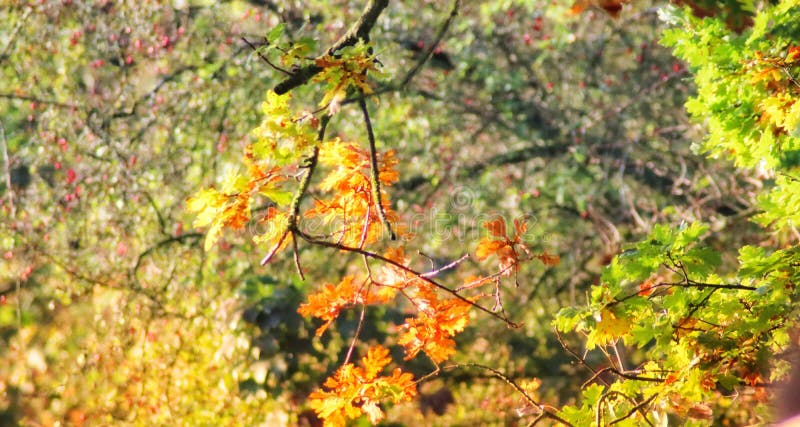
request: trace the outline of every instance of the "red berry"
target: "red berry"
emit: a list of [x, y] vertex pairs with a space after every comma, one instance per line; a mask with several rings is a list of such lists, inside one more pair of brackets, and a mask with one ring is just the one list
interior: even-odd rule
[[77, 177], [76, 172], [71, 168], [67, 170], [67, 175], [66, 180], [67, 184], [71, 184], [76, 181]]

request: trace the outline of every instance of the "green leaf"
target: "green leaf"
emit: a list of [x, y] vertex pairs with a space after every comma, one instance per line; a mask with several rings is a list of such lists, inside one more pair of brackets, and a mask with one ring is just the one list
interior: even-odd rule
[[292, 192], [279, 190], [275, 189], [265, 189], [261, 191], [261, 194], [267, 197], [274, 202], [279, 206], [287, 206], [290, 204], [294, 197]]
[[584, 404], [587, 406], [592, 407], [596, 405], [599, 401], [605, 391], [605, 387], [601, 385], [597, 384], [590, 384], [583, 392]]
[[269, 44], [273, 44], [278, 41], [283, 34], [285, 29], [285, 23], [281, 22], [271, 29], [267, 34], [266, 38]]

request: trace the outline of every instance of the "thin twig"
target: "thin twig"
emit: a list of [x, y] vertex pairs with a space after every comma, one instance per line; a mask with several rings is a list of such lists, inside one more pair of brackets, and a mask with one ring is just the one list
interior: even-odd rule
[[297, 239], [294, 235], [292, 235], [293, 249], [293, 256], [296, 269], [301, 280], [305, 282], [305, 278], [299, 257], [299, 252], [298, 248]]
[[653, 426], [652, 422], [650, 422], [647, 418], [645, 413], [640, 411], [658, 396], [658, 394], [654, 394], [647, 399], [636, 405], [625, 415], [610, 422], [609, 425], [613, 425], [618, 423], [632, 416], [635, 412], [639, 411], [643, 416], [646, 422], [651, 426]]
[[450, 26], [457, 16], [460, 5], [460, 0], [454, 0], [449, 16], [442, 25], [436, 37], [424, 54], [411, 70], [409, 70], [397, 88], [402, 88], [406, 86], [421, 69], [434, 53]]
[[366, 305], [366, 301], [362, 306], [358, 324], [347, 353], [344, 363], [345, 364], [349, 363], [351, 356], [360, 333], [365, 319]]
[[[319, 154], [319, 145], [316, 144], [310, 157], [306, 159], [306, 164], [307, 172], [303, 177], [290, 205], [289, 210], [288, 226], [281, 237], [278, 242], [268, 254], [261, 260], [260, 265], [266, 265], [272, 258], [278, 250], [289, 233], [297, 229], [296, 224], [301, 201], [310, 184], [311, 178], [316, 166]], [[323, 141], [326, 129], [330, 119], [330, 115], [326, 115], [321, 118], [317, 141], [318, 144]], [[292, 239], [297, 239], [293, 233]]]
[[503, 381], [520, 393], [527, 402], [540, 410], [543, 415], [567, 426], [572, 426], [574, 425], [557, 415], [554, 409], [552, 409], [547, 405], [541, 404], [534, 399], [518, 384], [512, 379], [498, 370], [491, 367], [475, 363], [468, 363], [464, 364], [451, 365], [445, 368], [450, 368], [473, 367], [485, 370], [490, 372], [495, 376]]
[[536, 425], [540, 421], [545, 418], [546, 414], [545, 412], [542, 412], [533, 420], [526, 426], [528, 427], [532, 427]]
[[329, 123], [331, 116], [326, 114], [320, 120], [320, 127], [317, 138], [317, 144], [314, 148], [311, 156], [306, 161], [304, 166], [307, 170], [307, 172], [302, 179], [297, 191], [294, 196], [290, 206], [290, 226], [296, 225], [297, 218], [299, 213], [300, 203], [310, 184], [310, 181], [316, 166], [319, 155], [319, 145], [323, 142], [328, 123]]
[[255, 46], [248, 40], [244, 37], [240, 38], [264, 61], [272, 68], [287, 75], [291, 76], [292, 74], [291, 72], [274, 64], [264, 55], [260, 52], [256, 46]]
[[387, 218], [383, 207], [380, 183], [379, 174], [380, 176], [380, 169], [378, 164], [376, 144], [373, 130], [366, 102], [363, 98], [359, 103], [363, 116], [367, 132], [370, 151], [371, 172], [371, 183], [373, 200], [376, 206], [379, 218], [388, 232], [392, 241], [396, 240], [396, 236]]
[[602, 395], [596, 407], [596, 426], [601, 427], [601, 423], [602, 419], [601, 415], [602, 411], [602, 405], [604, 401], [607, 398], [614, 395], [620, 396], [626, 400], [634, 406], [626, 415], [613, 421], [609, 425], [617, 423], [631, 416], [639, 410], [645, 421], [649, 426], [653, 427], [652, 423], [641, 409], [653, 399], [656, 395], [655, 395], [641, 403], [637, 403], [634, 399], [619, 391], [614, 391], [612, 390]]
[[598, 375], [603, 372], [595, 369], [585, 361], [585, 358], [579, 355], [566, 344], [558, 330], [554, 329], [557, 340], [565, 350], [577, 360], [583, 366], [593, 373], [593, 377], [597, 377], [606, 385], [610, 385], [607, 381]]
[[291, 229], [287, 228], [282, 235], [278, 241], [273, 247], [267, 255], [261, 260], [260, 265], [263, 266], [267, 264], [274, 256], [281, 247], [286, 238], [289, 234]]
[[422, 277], [433, 277], [439, 274], [440, 272], [451, 269], [455, 267], [462, 262], [468, 258], [469, 258], [469, 252], [458, 259], [452, 262], [437, 269], [421, 274], [419, 275]]

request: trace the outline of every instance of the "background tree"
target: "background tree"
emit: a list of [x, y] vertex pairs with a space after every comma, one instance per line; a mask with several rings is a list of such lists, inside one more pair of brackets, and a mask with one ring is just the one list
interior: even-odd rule
[[[475, 309], [457, 340], [453, 366], [419, 388], [419, 402], [402, 404], [387, 413], [390, 421], [438, 425], [527, 423], [537, 418], [537, 409], [496, 376], [517, 384], [530, 398], [564, 410], [552, 413], [576, 425], [594, 421], [654, 422], [668, 414], [737, 423], [769, 420], [766, 388], [786, 367], [766, 359], [785, 350], [794, 297], [774, 289], [794, 283], [794, 252], [781, 247], [794, 244], [792, 171], [795, 68], [791, 2], [732, 9], [726, 3], [690, 2], [689, 10], [712, 17], [700, 20], [649, 2], [623, 6], [616, 21], [604, 10], [563, 2], [390, 3], [369, 33], [375, 62], [366, 82], [380, 102], [367, 101], [378, 153], [395, 150], [397, 182], [384, 187], [391, 211], [416, 235], [407, 253], [419, 271], [436, 270], [477, 250], [496, 214], [505, 216], [509, 239], [514, 217], [528, 219], [521, 241], [535, 254], [561, 255], [557, 267], [527, 262], [502, 286], [502, 307], [519, 329]], [[215, 249], [203, 252], [204, 235], [189, 230], [194, 217], [184, 212], [187, 197], [242, 168], [243, 148], [259, 139], [251, 130], [263, 125], [262, 95], [336, 42], [361, 15], [364, 4], [348, 2], [152, 3], [55, 2], [4, 5], [0, 17], [10, 30], [0, 36], [3, 79], [0, 88], [4, 146], [2, 303], [3, 355], [0, 383], [7, 397], [4, 417], [17, 423], [129, 424], [276, 423], [312, 420], [305, 398], [347, 360], [357, 363], [370, 347], [382, 345], [418, 379], [433, 368], [423, 357], [404, 363], [394, 330], [405, 322], [411, 307], [401, 304], [342, 311], [322, 337], [313, 337], [317, 327], [294, 311], [322, 283], [336, 284], [364, 263], [326, 248], [300, 243], [297, 255], [307, 281], [298, 278], [291, 246], [259, 268], [270, 248], [248, 242], [270, 228], [247, 221], [240, 232], [223, 232]], [[697, 72], [698, 97], [689, 110], [698, 117], [711, 116], [707, 149], [733, 155], [746, 170], [696, 156], [689, 149], [704, 133], [686, 119], [682, 105], [694, 90], [690, 72]], [[366, 153], [368, 137], [358, 103], [342, 103], [328, 125], [327, 135], [357, 142]], [[306, 119], [332, 112], [329, 104], [318, 105], [327, 85], [314, 82], [292, 89], [291, 111]], [[497, 257], [482, 261], [473, 256], [439, 272], [435, 279], [452, 285], [497, 272]], [[256, 219], [284, 203], [297, 186], [290, 181], [250, 206]], [[702, 359], [686, 371], [666, 372], [684, 360], [663, 350], [672, 342]], [[668, 25], [686, 29], [666, 34], [691, 71], [653, 38]], [[584, 353], [580, 334], [555, 335], [550, 325], [560, 308], [557, 327], [582, 330], [596, 350]], [[661, 224], [676, 226], [700, 219], [709, 227], [656, 228], [642, 246], [624, 247]], [[746, 219], [762, 208], [761, 222], [781, 228], [773, 237]], [[302, 209], [326, 197], [313, 180]], [[780, 171], [776, 189], [755, 205], [756, 194], [773, 185], [771, 169]], [[739, 390], [747, 403], [728, 410], [733, 389]], [[663, 381], [640, 382], [627, 377], [651, 375]], [[715, 251], [720, 254], [716, 277], [710, 276]], [[739, 254], [730, 251], [744, 244], [758, 245]], [[742, 348], [755, 357], [734, 361]], [[665, 308], [675, 317], [652, 319]], [[647, 400], [658, 390], [667, 400]], [[321, 174], [337, 165], [321, 164]], [[349, 351], [357, 330], [360, 342]]]

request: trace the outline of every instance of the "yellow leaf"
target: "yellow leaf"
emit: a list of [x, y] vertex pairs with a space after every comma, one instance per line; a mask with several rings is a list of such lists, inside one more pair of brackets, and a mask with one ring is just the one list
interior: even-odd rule
[[187, 200], [187, 210], [191, 213], [198, 213], [193, 223], [193, 227], [197, 228], [206, 226], [212, 223], [219, 214], [222, 207], [228, 199], [215, 189], [211, 188], [202, 191]]
[[213, 245], [217, 242], [223, 224], [219, 221], [215, 221], [214, 223], [208, 231], [204, 243], [204, 250], [209, 251]]
[[617, 315], [612, 309], [606, 308], [600, 311], [600, 319], [587, 345], [593, 344], [606, 345], [630, 333], [631, 323], [627, 318]]

